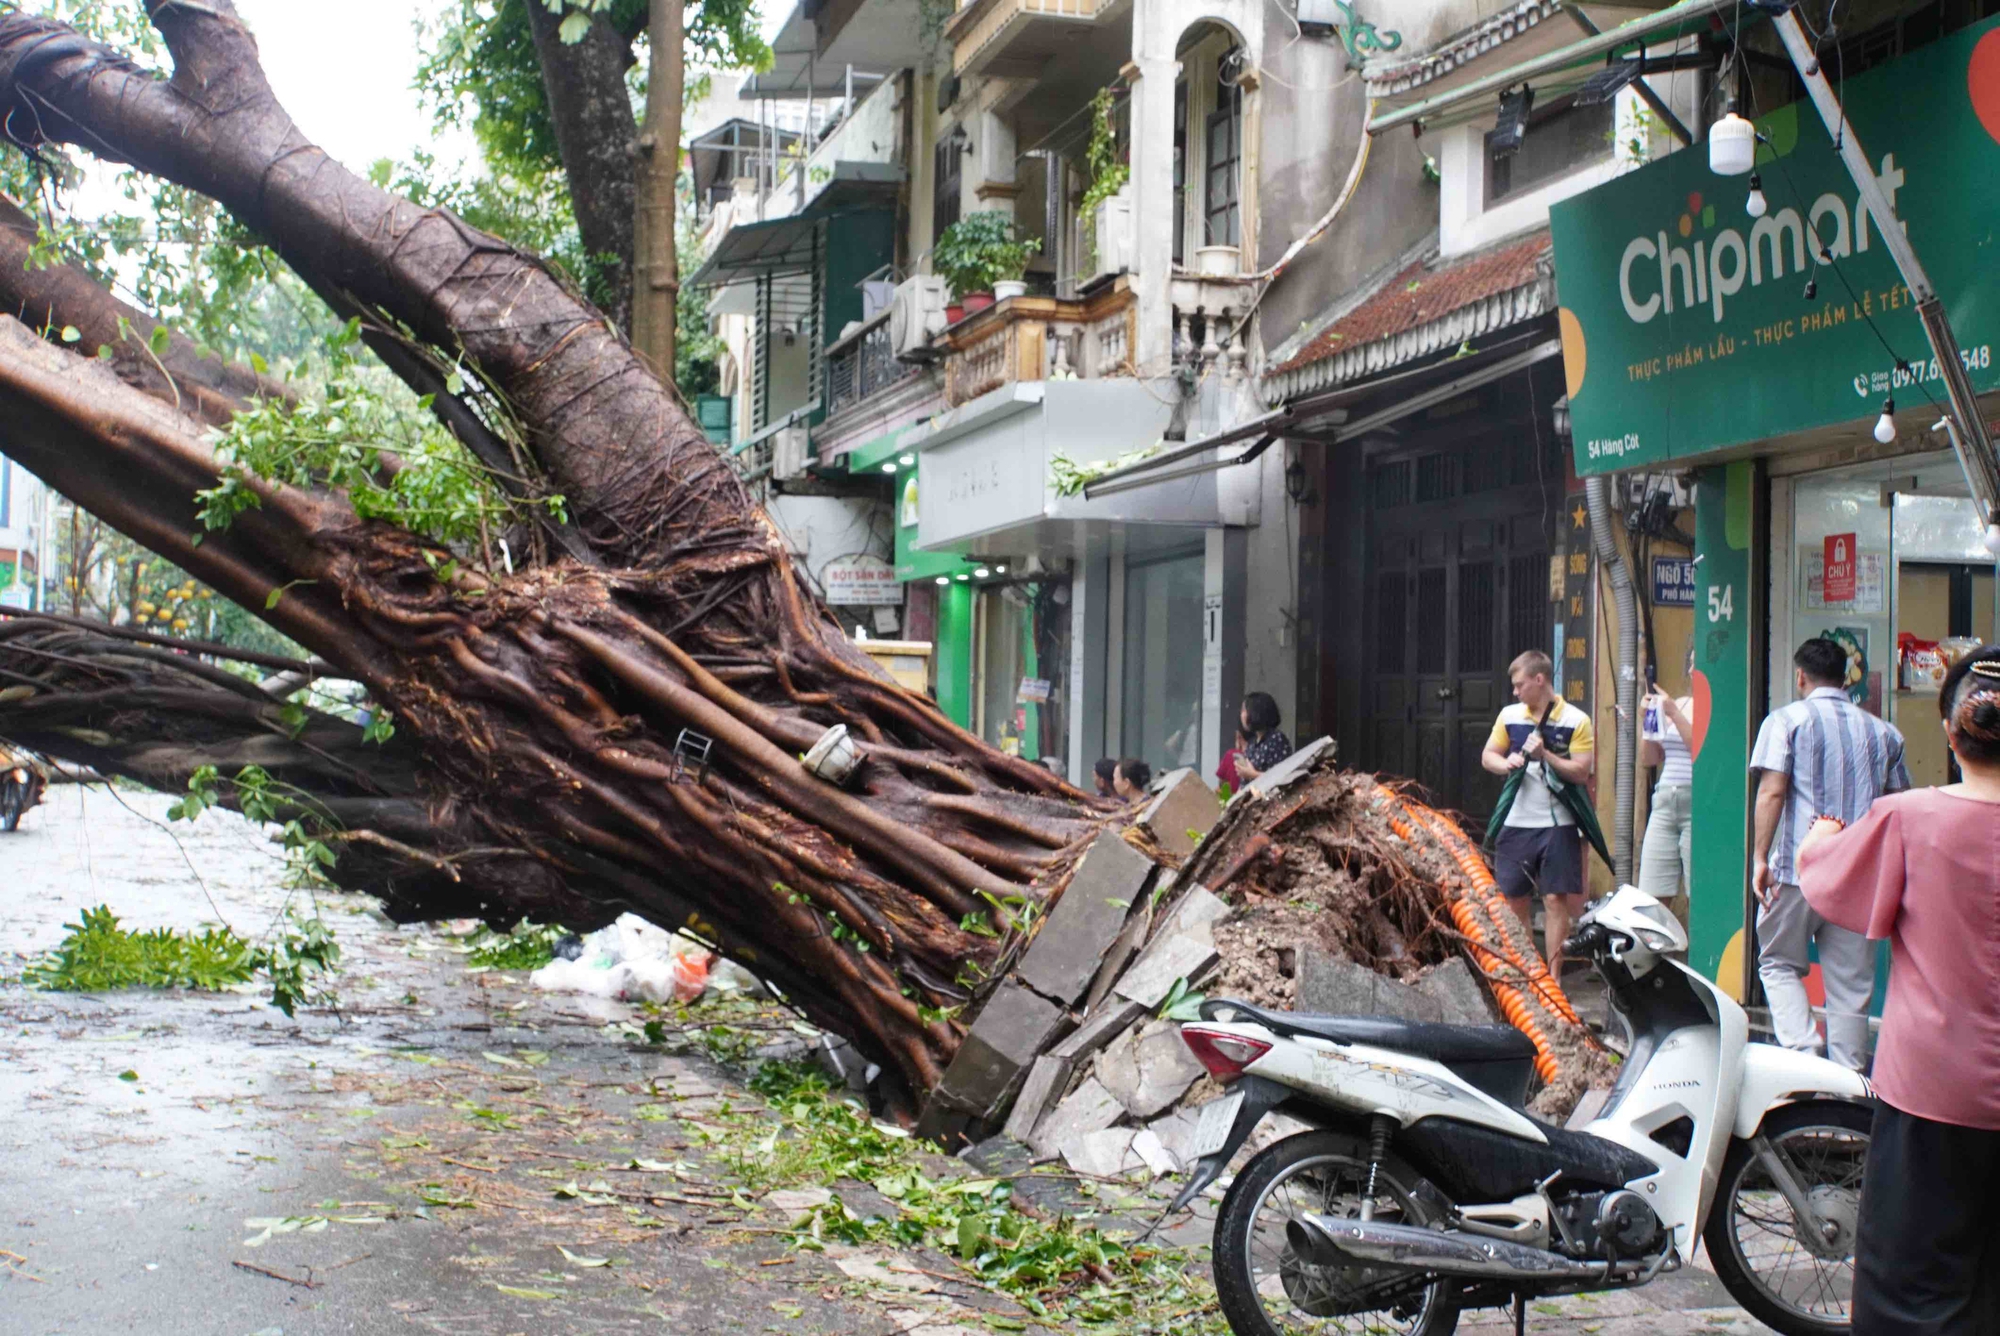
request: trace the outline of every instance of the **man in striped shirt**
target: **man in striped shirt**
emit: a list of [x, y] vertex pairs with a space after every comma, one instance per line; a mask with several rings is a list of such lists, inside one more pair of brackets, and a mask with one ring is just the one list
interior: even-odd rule
[[1902, 735], [1891, 725], [1851, 703], [1845, 688], [1848, 658], [1845, 648], [1829, 638], [1804, 641], [1794, 656], [1796, 688], [1801, 698], [1772, 713], [1761, 727], [1750, 766], [1761, 773], [1754, 809], [1755, 852], [1754, 881], [1761, 903], [1757, 919], [1759, 970], [1779, 1044], [1808, 1052], [1819, 1047], [1805, 985], [1809, 944], [1816, 944], [1825, 995], [1827, 1057], [1858, 1071], [1867, 1057], [1868, 1005], [1874, 986], [1874, 948], [1863, 936], [1825, 921], [1806, 904], [1797, 884], [1796, 849], [1818, 817], [1829, 816], [1850, 825], [1860, 820], [1878, 796], [1910, 788]]

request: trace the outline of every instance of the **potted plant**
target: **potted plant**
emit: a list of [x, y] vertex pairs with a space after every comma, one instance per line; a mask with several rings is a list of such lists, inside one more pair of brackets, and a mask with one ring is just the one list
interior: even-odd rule
[[1012, 217], [1000, 211], [983, 211], [966, 216], [948, 228], [938, 242], [933, 255], [934, 267], [946, 278], [964, 314], [979, 311], [994, 303], [996, 290], [1005, 285], [1005, 295], [1016, 296], [1026, 292], [1021, 278], [1030, 259], [1041, 250], [1039, 238], [1016, 239]]

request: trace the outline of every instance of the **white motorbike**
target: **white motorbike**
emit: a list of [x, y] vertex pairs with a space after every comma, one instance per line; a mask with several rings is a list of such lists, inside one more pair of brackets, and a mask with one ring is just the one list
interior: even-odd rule
[[1688, 1264], [1701, 1238], [1717, 1275], [1745, 1310], [1784, 1334], [1847, 1332], [1859, 1198], [1872, 1114], [1872, 1089], [1863, 1077], [1818, 1057], [1750, 1041], [1743, 1008], [1670, 954], [1687, 949], [1686, 932], [1658, 901], [1629, 885], [1581, 919], [1565, 953], [1589, 958], [1604, 977], [1631, 1044], [1602, 1112], [1578, 1131], [1553, 1126], [1523, 1112], [1536, 1050], [1511, 1026], [1450, 1026], [1381, 1018], [1272, 1013], [1234, 1000], [1209, 999], [1181, 1036], [1228, 1094], [1204, 1106], [1194, 1139], [1197, 1162], [1174, 1210], [1215, 1181], [1264, 1117], [1280, 1111], [1314, 1125], [1257, 1153], [1232, 1180], [1217, 1216], [1212, 1263], [1222, 1309], [1238, 1336], [1310, 1331], [1446, 1336], [1464, 1309], [1512, 1306], [1518, 1332], [1527, 1302], [1539, 1297], [1636, 1286]]

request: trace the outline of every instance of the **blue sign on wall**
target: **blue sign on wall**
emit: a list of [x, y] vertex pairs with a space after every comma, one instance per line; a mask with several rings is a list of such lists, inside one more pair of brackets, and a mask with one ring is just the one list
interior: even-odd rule
[[1652, 599], [1655, 607], [1682, 607], [1693, 608], [1696, 604], [1695, 584], [1696, 580], [1695, 562], [1692, 558], [1655, 556], [1652, 560]]

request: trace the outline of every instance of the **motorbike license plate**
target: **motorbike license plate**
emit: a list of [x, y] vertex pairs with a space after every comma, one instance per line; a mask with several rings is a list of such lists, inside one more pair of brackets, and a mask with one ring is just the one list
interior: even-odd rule
[[1244, 1093], [1240, 1091], [1202, 1105], [1190, 1148], [1193, 1157], [1198, 1159], [1220, 1152], [1226, 1143], [1245, 1098]]

